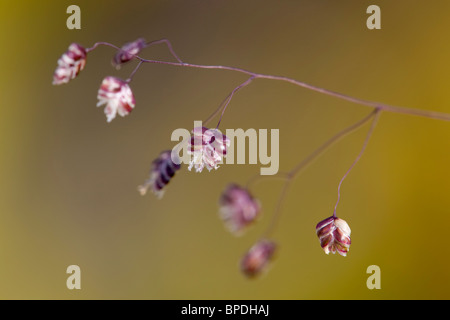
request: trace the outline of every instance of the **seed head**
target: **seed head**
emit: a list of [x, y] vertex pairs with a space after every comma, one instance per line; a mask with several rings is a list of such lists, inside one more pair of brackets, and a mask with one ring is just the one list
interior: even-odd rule
[[172, 152], [171, 150], [167, 150], [160, 153], [158, 158], [153, 161], [149, 179], [146, 180], [143, 185], [139, 186], [138, 191], [142, 194], [140, 195], [145, 195], [149, 187], [155, 195], [159, 198], [161, 198], [164, 192], [163, 188], [167, 185], [174, 176], [176, 171], [180, 170], [180, 161], [173, 161], [171, 156]]
[[192, 155], [192, 159], [190, 162], [188, 169], [191, 170], [194, 166], [197, 172], [201, 172], [205, 166], [210, 171], [213, 169], [218, 169], [218, 164], [222, 162], [223, 156], [225, 156], [227, 147], [230, 145], [230, 140], [217, 129], [209, 129], [205, 127], [195, 127], [192, 132], [193, 134], [190, 141], [188, 149], [188, 153]]
[[319, 238], [320, 243], [326, 254], [329, 254], [329, 252], [335, 253], [337, 251], [340, 255], [345, 256], [347, 255], [351, 242], [350, 236], [351, 230], [347, 222], [337, 217], [332, 216], [318, 223], [316, 227], [316, 233]]
[[117, 52], [112, 61], [113, 66], [119, 69], [121, 65], [129, 61], [135, 57], [135, 55], [138, 55], [141, 50], [145, 47], [146, 43], [145, 39], [141, 38], [138, 39], [132, 42], [126, 43], [126, 44], [122, 46], [121, 50]]
[[257, 242], [244, 256], [241, 261], [241, 270], [248, 278], [253, 278], [265, 271], [267, 267], [270, 260], [272, 260], [276, 248], [276, 244], [270, 240], [262, 239]]
[[236, 235], [241, 235], [246, 227], [253, 223], [257, 218], [259, 216], [261, 207], [258, 200], [253, 198], [248, 190], [235, 184], [230, 184], [222, 194], [219, 200], [220, 211], [220, 215], [226, 226], [229, 231]]
[[86, 62], [86, 51], [84, 47], [76, 43], [72, 43], [69, 47], [67, 51], [58, 59], [58, 65], [54, 73], [53, 78], [53, 85], [60, 85], [68, 82], [73, 79], [84, 69]]
[[109, 76], [104, 79], [98, 92], [98, 100], [97, 107], [104, 105], [106, 105], [104, 111], [107, 118], [107, 122], [111, 122], [115, 118], [117, 113], [123, 117], [129, 114], [135, 106], [135, 99], [133, 94], [127, 82], [115, 77]]

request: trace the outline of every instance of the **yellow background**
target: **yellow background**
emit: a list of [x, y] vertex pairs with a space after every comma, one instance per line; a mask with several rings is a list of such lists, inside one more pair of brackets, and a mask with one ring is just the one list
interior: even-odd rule
[[[278, 255], [266, 277], [250, 281], [242, 276], [237, 265], [242, 254], [255, 242], [268, 223], [282, 184], [274, 180], [258, 183], [252, 191], [263, 203], [263, 218], [241, 239], [226, 232], [217, 214], [217, 198], [229, 181], [242, 184], [259, 171], [259, 165], [225, 165], [215, 172], [198, 174], [185, 170], [179, 171], [161, 201], [151, 194], [141, 198], [135, 188], [145, 180], [152, 160], [163, 150], [174, 146], [169, 137], [175, 128], [192, 128], [194, 120], [205, 119], [234, 87], [246, 79], [238, 73], [216, 70], [200, 70], [158, 65], [144, 65], [131, 84], [138, 105], [130, 115], [107, 124], [102, 109], [95, 107], [97, 90], [104, 76], [111, 75], [127, 78], [133, 67], [133, 63], [117, 71], [111, 67], [112, 48], [101, 47], [89, 54], [86, 69], [68, 85], [51, 86], [56, 61], [72, 41], [88, 47], [99, 40], [121, 45], [142, 36], [148, 40], [170, 38], [177, 53], [185, 62], [235, 66], [262, 73], [286, 76], [360, 98], [420, 109], [450, 112], [450, 81], [449, 1], [263, 1], [259, 0], [171, 1], [2, 1], [0, 5], [1, 63], [0, 170], [0, 299], [450, 299], [449, 249], [450, 199], [450, 123], [384, 112], [364, 155], [343, 184], [338, 216], [346, 220], [352, 229], [352, 243], [348, 257], [324, 255], [315, 234], [315, 223], [331, 215], [337, 194], [337, 184], [361, 148], [367, 126], [338, 143], [295, 180], [283, 205], [283, 214], [273, 238], [279, 245]], [[233, 97], [220, 128], [280, 129], [280, 170], [287, 171], [333, 134], [369, 113], [370, 109], [279, 82], [259, 79]], [[381, 6], [382, 30], [366, 29], [366, 9], [371, 3]], [[66, 29], [66, 9], [71, 3], [81, 6], [81, 30]], [[81, 290], [66, 289], [66, 268], [73, 263], [81, 267]], [[367, 290], [367, 267], [374, 264], [381, 267], [381, 290]], [[143, 57], [170, 60], [164, 45], [143, 51]]]

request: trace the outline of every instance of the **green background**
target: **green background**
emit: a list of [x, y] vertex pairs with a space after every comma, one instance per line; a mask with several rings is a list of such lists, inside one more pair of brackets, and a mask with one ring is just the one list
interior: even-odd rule
[[[346, 220], [352, 229], [352, 243], [348, 257], [325, 255], [314, 232], [316, 223], [332, 214], [338, 182], [359, 152], [368, 127], [364, 127], [333, 147], [295, 180], [283, 205], [282, 215], [273, 238], [280, 245], [277, 257], [266, 276], [250, 281], [239, 272], [238, 262], [243, 253], [257, 240], [270, 220], [282, 183], [274, 180], [261, 181], [252, 191], [264, 206], [262, 220], [244, 236], [236, 239], [226, 231], [217, 215], [217, 199], [228, 182], [244, 183], [259, 171], [260, 165], [225, 165], [215, 172], [196, 174], [185, 169], [178, 173], [161, 201], [150, 194], [142, 198], [135, 188], [145, 180], [152, 160], [163, 150], [174, 146], [169, 137], [175, 128], [192, 128], [193, 121], [206, 118], [245, 76], [222, 70], [200, 70], [159, 65], [144, 65], [131, 84], [138, 105], [130, 115], [107, 124], [102, 109], [95, 107], [97, 90], [104, 76], [111, 75], [126, 78], [134, 67], [133, 63], [117, 71], [111, 67], [112, 48], [101, 47], [89, 54], [86, 68], [76, 80], [59, 87], [50, 85], [57, 60], [73, 41], [88, 47], [101, 40], [119, 45], [142, 36], [148, 40], [168, 38], [184, 62], [235, 66], [262, 73], [286, 76], [360, 98], [420, 109], [450, 112], [450, 81], [449, 1], [263, 1], [259, 0], [169, 1], [0, 1], [1, 66], [0, 169], [0, 299], [449, 299], [450, 289], [448, 230], [450, 201], [450, 123], [384, 112], [364, 155], [343, 184], [338, 216]], [[280, 129], [280, 171], [287, 171], [333, 134], [371, 112], [369, 108], [345, 102], [281, 82], [257, 80], [234, 96], [220, 128]], [[371, 3], [381, 6], [382, 30], [366, 29], [366, 9]], [[66, 289], [66, 267], [75, 263], [81, 267], [81, 290]], [[82, 30], [66, 29], [67, 7], [72, 4], [80, 5]], [[366, 289], [367, 267], [374, 264], [381, 268], [381, 290]], [[171, 60], [164, 46], [147, 49], [142, 57]]]

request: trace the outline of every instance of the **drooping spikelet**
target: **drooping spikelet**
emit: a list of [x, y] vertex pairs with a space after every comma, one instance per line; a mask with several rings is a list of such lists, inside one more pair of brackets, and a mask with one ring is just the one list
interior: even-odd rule
[[249, 251], [245, 254], [240, 263], [241, 271], [248, 277], [252, 278], [261, 274], [267, 268], [268, 264], [273, 258], [276, 248], [276, 244], [271, 241], [266, 239], [262, 239], [252, 246]]
[[316, 233], [319, 238], [321, 246], [324, 250], [327, 255], [330, 252], [334, 253], [337, 251], [340, 255], [345, 256], [347, 255], [351, 242], [350, 236], [351, 230], [347, 222], [337, 217], [332, 216], [318, 223], [316, 227]]
[[218, 164], [222, 162], [223, 158], [226, 154], [228, 148], [230, 144], [230, 140], [217, 129], [209, 129], [205, 127], [195, 127], [192, 132], [193, 134], [189, 143], [188, 153], [192, 155], [192, 159], [190, 162], [188, 169], [191, 170], [194, 166], [197, 172], [201, 172], [206, 167], [209, 171], [219, 168]]
[[53, 85], [58, 85], [66, 83], [75, 78], [84, 68], [86, 64], [86, 58], [87, 54], [84, 47], [76, 43], [72, 43], [69, 47], [67, 51], [58, 59], [58, 65], [54, 73], [53, 78]]
[[220, 216], [229, 231], [236, 235], [241, 235], [245, 229], [247, 227], [253, 223], [259, 216], [261, 209], [259, 201], [252, 196], [248, 190], [235, 184], [230, 184], [221, 195], [219, 200], [220, 212]]
[[111, 122], [116, 116], [118, 114], [123, 117], [129, 114], [135, 106], [135, 99], [132, 91], [127, 82], [120, 79], [112, 76], [108, 76], [103, 79], [102, 83], [97, 96], [98, 100], [97, 107], [104, 105], [106, 105], [104, 111], [107, 118], [107, 122]]
[[167, 185], [174, 176], [176, 171], [180, 170], [180, 162], [176, 155], [172, 160], [172, 150], [166, 150], [161, 153], [158, 158], [153, 161], [149, 179], [146, 180], [143, 185], [139, 186], [138, 189], [142, 196], [146, 194], [149, 187], [153, 193], [159, 198], [161, 198], [164, 192], [163, 188]]
[[140, 51], [145, 47], [146, 43], [145, 39], [141, 38], [138, 39], [132, 42], [126, 43], [126, 44], [122, 46], [121, 50], [117, 52], [113, 58], [112, 62], [113, 66], [119, 69], [121, 65], [129, 61], [139, 54]]

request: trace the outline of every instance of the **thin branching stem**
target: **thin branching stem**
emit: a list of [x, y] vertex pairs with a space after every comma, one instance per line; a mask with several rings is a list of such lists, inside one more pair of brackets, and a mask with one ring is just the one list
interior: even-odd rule
[[[208, 126], [206, 125], [224, 108], [222, 112], [220, 120], [221, 119], [222, 119], [225, 109], [228, 105], [230, 103], [231, 99], [236, 92], [244, 87], [249, 84], [250, 84], [253, 79], [252, 77], [251, 77], [233, 89], [221, 103], [218, 107], [203, 123], [204, 126]], [[216, 128], [216, 129], [219, 127], [220, 121], [219, 119], [219, 122]]]
[[231, 93], [227, 95], [227, 96], [221, 103], [217, 108], [207, 119], [203, 121], [203, 125], [206, 126], [207, 126], [210, 121], [220, 112], [225, 104], [226, 102], [227, 104], [230, 98], [231, 94]]
[[310, 164], [319, 156], [330, 147], [337, 142], [349, 134], [358, 129], [380, 112], [379, 108], [375, 110], [365, 117], [352, 125], [346, 128], [339, 132], [316, 149], [296, 166], [289, 172], [289, 178], [294, 178], [304, 169]]
[[159, 39], [161, 40], [157, 40], [146, 43], [145, 47], [149, 47], [155, 45], [163, 43], [166, 44], [169, 50], [172, 55], [179, 63], [183, 63], [182, 61], [173, 49], [171, 42], [167, 39]]
[[252, 76], [244, 82], [235, 88], [230, 94], [228, 99], [224, 106], [220, 117], [218, 123], [216, 127], [216, 129], [218, 129], [224, 114], [232, 98], [237, 91], [251, 83], [253, 81], [254, 77]]
[[255, 175], [248, 180], [246, 184], [246, 189], [251, 189], [256, 183], [261, 181], [264, 180], [270, 180], [268, 179], [275, 180], [285, 180], [289, 179], [289, 172], [279, 172], [273, 175], [261, 175], [259, 174]]
[[[166, 38], [161, 40], [155, 41], [152, 43], [166, 43], [173, 56], [177, 59], [177, 62], [164, 61], [158, 60], [145, 59], [139, 56], [135, 55], [135, 58], [145, 63], [160, 64], [182, 67], [205, 69], [227, 70], [246, 74], [255, 79], [266, 79], [287, 82], [304, 88], [310, 90], [357, 104], [378, 109], [384, 111], [403, 114], [420, 116], [422, 117], [447, 121], [450, 121], [450, 114], [440, 112], [418, 109], [396, 106], [360, 99], [330, 90], [312, 85], [302, 81], [282, 76], [270, 75], [257, 73], [240, 68], [228, 66], [214, 65], [202, 65], [182, 62], [180, 58], [175, 54], [170, 43]], [[106, 42], [97, 42], [92, 47], [87, 49], [86, 52], [89, 52], [101, 45], [111, 47], [117, 50], [121, 50], [121, 48]]]
[[258, 174], [249, 179], [247, 183], [247, 188], [249, 188], [257, 182], [261, 180], [271, 179], [275, 178], [285, 180], [293, 179], [303, 170], [309, 165], [313, 162], [322, 154], [333, 145], [342, 139], [349, 134], [356, 130], [362, 126], [375, 116], [379, 109], [375, 109], [375, 110], [365, 117], [352, 125], [347, 127], [336, 134], [316, 149], [295, 166], [295, 167], [288, 172], [280, 172], [274, 175], [262, 175]]
[[125, 81], [128, 83], [130, 83], [132, 80], [134, 76], [140, 67], [143, 62], [141, 61], [140, 60], [138, 64], [130, 75], [128, 79]]
[[336, 217], [336, 210], [339, 203], [341, 194], [340, 193], [341, 186], [343, 182], [353, 168], [360, 159], [365, 150], [372, 135], [381, 113], [379, 109], [375, 109], [375, 115], [370, 128], [365, 139], [362, 147], [357, 157], [342, 178], [339, 183], [338, 188], [338, 196], [337, 201], [334, 208], [333, 216]]
[[290, 184], [291, 186], [292, 179], [288, 177], [284, 183], [278, 198], [276, 206], [270, 222], [267, 228], [261, 237], [262, 238], [269, 238], [273, 232], [276, 228], [278, 222], [279, 222], [282, 209], [281, 211], [282, 204], [287, 194]]
[[[268, 237], [275, 229], [275, 226], [280, 218], [281, 214], [281, 205], [292, 182], [299, 174], [302, 171], [333, 145], [349, 134], [358, 129], [375, 117], [376, 118], [380, 115], [381, 111], [380, 109], [375, 109], [368, 115], [362, 119], [340, 131], [312, 152], [290, 171], [286, 173], [280, 173], [274, 176], [270, 176], [256, 175], [249, 180], [246, 187], [249, 188], [257, 181], [268, 179], [277, 178], [284, 180], [284, 184], [278, 198], [278, 202], [272, 215], [272, 219], [268, 227], [264, 233], [264, 237]], [[357, 159], [358, 161], [361, 156], [373, 131], [375, 119], [369, 132], [370, 133], [366, 138], [362, 151]], [[344, 177], [345, 178], [350, 170], [349, 170]], [[357, 161], [350, 167], [352, 168]], [[343, 180], [342, 179], [339, 188], [341, 184]]]
[[[352, 125], [339, 132], [311, 153], [290, 171], [286, 173], [280, 173], [274, 176], [257, 176], [250, 179], [246, 186], [249, 187], [259, 180], [269, 178], [279, 178], [285, 181], [280, 193], [271, 222], [264, 234], [266, 238], [272, 233], [280, 217], [281, 206], [293, 179], [305, 168], [338, 141], [348, 134], [354, 131], [362, 126], [370, 120], [373, 119], [372, 125], [361, 150], [358, 156], [339, 183], [338, 190], [338, 198], [334, 210], [334, 216], [336, 216], [336, 209], [340, 199], [340, 190], [342, 183], [356, 163], [358, 162], [362, 155], [372, 134], [378, 119], [382, 111], [410, 115], [439, 120], [450, 121], [450, 114], [440, 112], [396, 106], [361, 99], [306, 83], [289, 77], [257, 73], [244, 69], [236, 67], [217, 65], [202, 65], [183, 62], [175, 52], [169, 40], [164, 39], [146, 43], [146, 47], [162, 43], [166, 44], [170, 52], [177, 62], [145, 59], [137, 55], [133, 57], [140, 61], [128, 80], [130, 81], [134, 75], [143, 63], [161, 64], [179, 67], [195, 68], [200, 69], [225, 70], [241, 73], [250, 76], [246, 81], [242, 83], [233, 90], [210, 116], [206, 119], [205, 124], [210, 121], [222, 110], [220, 118], [217, 125], [218, 128], [227, 107], [236, 92], [256, 79], [265, 79], [286, 82], [312, 91], [360, 105], [370, 107], [374, 109], [369, 115]], [[86, 49], [87, 53], [102, 45], [111, 47], [117, 50], [121, 50], [121, 48], [106, 42], [97, 42], [90, 48]]]

